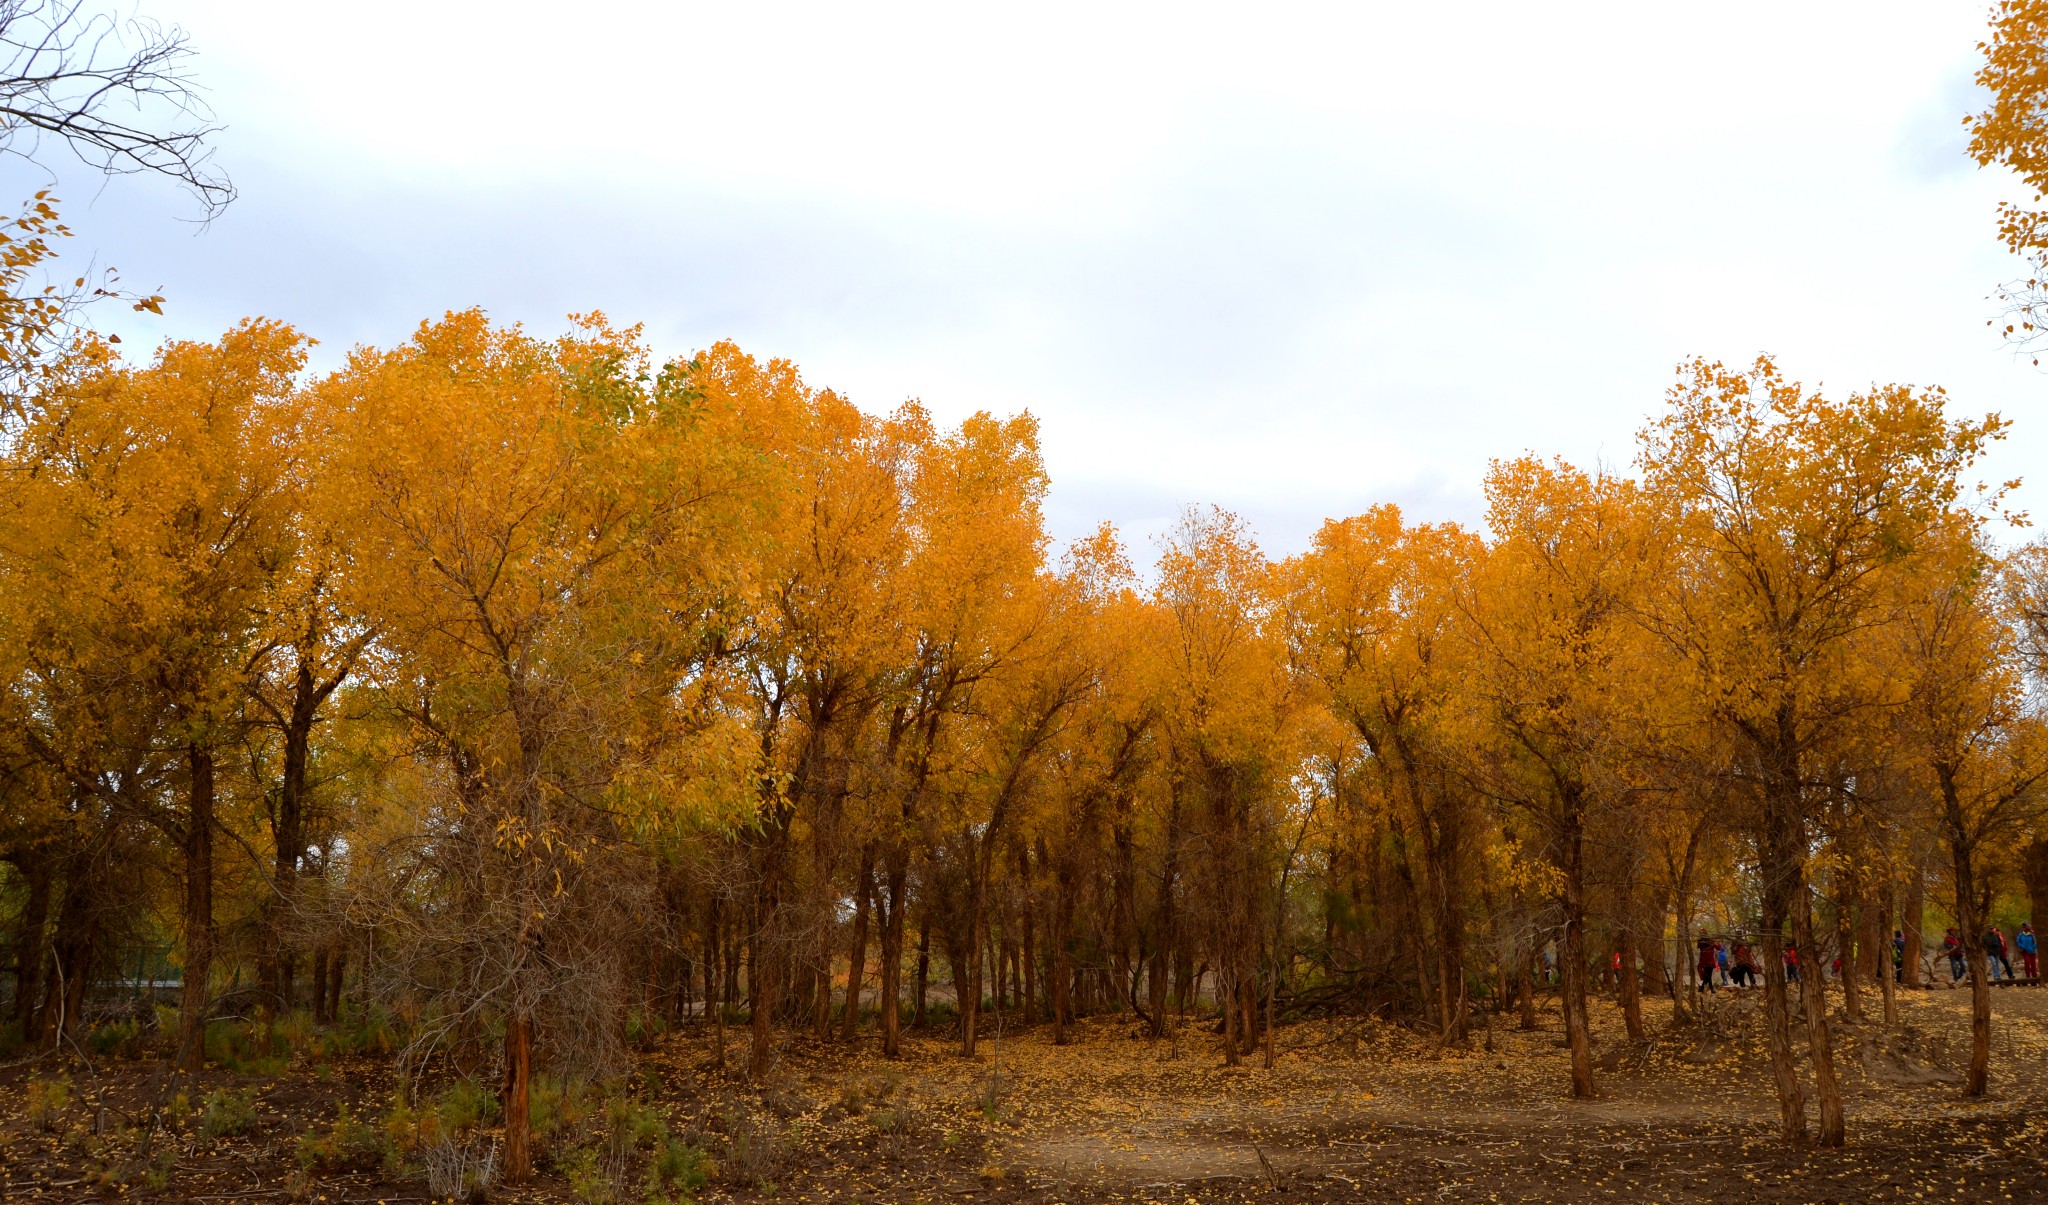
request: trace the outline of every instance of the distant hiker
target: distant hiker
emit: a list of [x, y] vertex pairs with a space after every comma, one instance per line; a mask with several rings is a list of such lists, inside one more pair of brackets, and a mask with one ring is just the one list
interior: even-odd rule
[[1896, 931], [1892, 940], [1892, 959], [1895, 982], [1903, 984], [1903, 970], [1905, 963], [1905, 948], [1906, 944], [1902, 931]]
[[1730, 954], [1723, 943], [1716, 942], [1716, 964], [1723, 984], [1728, 984], [1732, 982], [1730, 975]]
[[1952, 973], [1952, 986], [1960, 982], [1965, 973], [1965, 952], [1956, 928], [1951, 927], [1946, 930], [1942, 945], [1943, 950], [1950, 964]]
[[1738, 941], [1734, 950], [1733, 965], [1733, 983], [1739, 987], [1754, 987], [1757, 983], [1757, 964], [1754, 952], [1746, 942]]
[[1788, 942], [1785, 946], [1782, 958], [1784, 964], [1785, 976], [1788, 982], [1800, 982], [1798, 955], [1795, 943]]
[[1997, 978], [2002, 967], [2004, 978], [2012, 978], [2012, 968], [2006, 954], [2006, 943], [2002, 932], [1994, 926], [1986, 929], [1981, 941], [1987, 958], [1987, 970], [1991, 977]]
[[1698, 952], [1697, 969], [1700, 990], [1715, 991], [1714, 973], [1717, 965], [1716, 955], [1719, 945], [1705, 930], [1701, 930], [1697, 943]]
[[2015, 936], [2014, 943], [2020, 955], [2024, 975], [2028, 978], [2039, 979], [2038, 939], [2031, 922], [2024, 922]]

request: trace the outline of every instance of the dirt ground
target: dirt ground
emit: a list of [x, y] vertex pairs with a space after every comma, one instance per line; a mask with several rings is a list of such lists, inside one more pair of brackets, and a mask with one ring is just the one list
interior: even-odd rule
[[[905, 1060], [881, 1060], [871, 1039], [854, 1047], [790, 1038], [765, 1086], [711, 1072], [708, 1035], [671, 1034], [644, 1055], [632, 1088], [719, 1164], [700, 1201], [1533, 1201], [2048, 1201], [2048, 988], [1996, 991], [1991, 1095], [1969, 1102], [1955, 1087], [1968, 1044], [1967, 992], [1942, 990], [1902, 994], [1900, 1026], [1840, 1021], [1835, 1031], [1851, 1138], [1846, 1151], [1792, 1151], [1780, 1144], [1755, 997], [1720, 992], [1705, 1024], [1674, 1028], [1668, 1003], [1649, 1006], [1653, 1042], [1639, 1049], [1622, 1040], [1619, 1012], [1604, 1004], [1594, 1017], [1601, 1097], [1572, 1101], [1555, 1007], [1533, 1032], [1515, 1030], [1512, 1014], [1459, 1051], [1401, 1029], [1343, 1019], [1284, 1027], [1276, 1067], [1222, 1068], [1209, 1033], [1190, 1030], [1179, 1043], [1138, 1039], [1124, 1018], [1086, 1021], [1068, 1046], [1053, 1046], [1046, 1026], [992, 1034], [979, 1061], [960, 1060], [941, 1037], [910, 1037]], [[422, 1178], [369, 1161], [303, 1173], [293, 1158], [302, 1134], [330, 1123], [340, 1102], [373, 1119], [393, 1100], [388, 1059], [312, 1060], [306, 1057], [277, 1077], [210, 1075], [190, 1096], [225, 1087], [250, 1093], [257, 1109], [247, 1133], [208, 1141], [192, 1121], [155, 1141], [149, 1178], [127, 1125], [165, 1092], [165, 1067], [149, 1058], [72, 1067], [73, 1099], [60, 1117], [30, 1118], [28, 1082], [57, 1072], [49, 1062], [0, 1067], [0, 1199], [10, 1201], [138, 1199], [358, 1203], [429, 1200]], [[491, 1190], [496, 1202], [579, 1200], [543, 1143], [541, 1176], [529, 1186]]]

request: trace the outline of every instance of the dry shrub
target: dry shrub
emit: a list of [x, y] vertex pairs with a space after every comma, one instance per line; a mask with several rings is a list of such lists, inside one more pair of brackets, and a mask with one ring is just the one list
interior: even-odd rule
[[487, 1142], [480, 1138], [458, 1142], [452, 1137], [446, 1136], [422, 1148], [420, 1155], [430, 1193], [437, 1199], [483, 1200], [498, 1176], [498, 1146], [495, 1140]]
[[734, 1108], [725, 1115], [726, 1149], [720, 1167], [726, 1179], [743, 1184], [755, 1184], [771, 1180], [782, 1169], [788, 1154], [787, 1136], [780, 1124], [770, 1117], [762, 1116], [741, 1108]]

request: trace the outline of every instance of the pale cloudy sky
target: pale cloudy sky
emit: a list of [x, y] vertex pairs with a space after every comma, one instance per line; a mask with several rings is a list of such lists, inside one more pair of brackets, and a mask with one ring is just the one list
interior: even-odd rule
[[[1417, 517], [1477, 521], [1486, 461], [1531, 450], [1624, 465], [1681, 357], [1774, 354], [1797, 377], [1843, 391], [1880, 379], [1946, 385], [1961, 410], [2002, 410], [2020, 422], [1991, 471], [2048, 474], [2048, 376], [2016, 359], [1986, 327], [1992, 287], [2016, 271], [1993, 242], [1994, 203], [2017, 190], [1962, 157], [1984, 3], [1159, 5], [521, 4], [144, 0], [143, 12], [188, 28], [220, 119], [219, 159], [243, 191], [227, 214], [195, 234], [192, 203], [148, 184], [65, 182], [81, 245], [172, 300], [166, 319], [118, 319], [128, 340], [214, 335], [245, 313], [287, 318], [322, 340], [326, 363], [354, 343], [399, 341], [424, 317], [474, 304], [548, 334], [579, 309], [645, 323], [658, 350], [681, 354], [727, 336], [879, 411], [918, 396], [942, 417], [1028, 408], [1042, 420], [1057, 536], [1115, 519], [1142, 553], [1182, 504], [1217, 502], [1244, 513], [1276, 553], [1300, 549], [1320, 519], [1391, 499]], [[2025, 492], [2048, 518], [2048, 485]]]

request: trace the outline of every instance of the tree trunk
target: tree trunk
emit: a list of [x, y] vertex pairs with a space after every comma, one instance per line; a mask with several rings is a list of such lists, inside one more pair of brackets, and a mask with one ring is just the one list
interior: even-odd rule
[[53, 940], [42, 1007], [33, 1020], [29, 1040], [47, 1050], [59, 1049], [65, 1037], [75, 1032], [83, 999], [83, 986], [90, 967], [93, 950], [93, 876], [84, 850], [73, 857]]
[[524, 1183], [531, 1175], [530, 1136], [530, 1068], [532, 1037], [532, 1021], [524, 1015], [516, 1015], [507, 1024], [506, 1039], [507, 1090], [504, 1105], [505, 1181], [514, 1184]]
[[766, 936], [760, 930], [770, 912], [770, 906], [765, 904], [757, 909], [756, 920], [757, 930], [747, 938], [748, 957], [749, 1052], [748, 1075], [756, 1083], [763, 1082], [769, 1070], [772, 1057], [772, 1023], [775, 1004], [770, 966], [773, 960], [766, 948]]
[[[1809, 1051], [1814, 1073], [1820, 1128], [1817, 1140], [1823, 1147], [1841, 1147], [1845, 1142], [1845, 1123], [1839, 1087], [1833, 1066], [1827, 1015], [1827, 997], [1819, 967], [1814, 967], [1803, 984], [1801, 992], [1809, 1035]], [[1802, 874], [1799, 881], [1793, 917], [1794, 930], [1803, 949], [1813, 950], [1811, 914]]]
[[[882, 961], [879, 987], [880, 1023], [883, 1055], [892, 1059], [900, 1057], [900, 1001], [907, 886], [907, 854], [898, 843], [891, 845], [886, 856], [885, 913], [882, 926]], [[924, 1007], [925, 942], [921, 939], [917, 988], [916, 1023], [922, 1026]]]
[[1855, 882], [1846, 866], [1838, 872], [1836, 911], [1836, 941], [1841, 982], [1845, 1000], [1845, 1014], [1850, 1021], [1862, 1021], [1862, 1009], [1859, 994], [1859, 963], [1860, 955], [1855, 938], [1857, 927], [1855, 914], [1858, 894]]
[[[1775, 850], [1762, 860], [1763, 954], [1765, 978], [1766, 1025], [1771, 1067], [1781, 1112], [1781, 1136], [1788, 1144], [1803, 1144], [1807, 1137], [1804, 1091], [1794, 1059], [1784, 951], [1784, 931], [1795, 890], [1782, 866], [1783, 854]], [[1765, 842], [1778, 830], [1774, 825]]]
[[1519, 1029], [1531, 1032], [1537, 1028], [1537, 1015], [1534, 998], [1535, 986], [1534, 964], [1537, 959], [1533, 941], [1530, 948], [1519, 961], [1518, 975], [1520, 1016]]
[[[1055, 883], [1054, 922], [1052, 933], [1051, 1008], [1055, 1045], [1066, 1045], [1070, 1040], [1068, 1030], [1072, 1020], [1071, 988], [1073, 975], [1072, 951], [1073, 887], [1064, 864]], [[1157, 1037], [1158, 1011], [1155, 1004], [1153, 1028]]]
[[1927, 985], [1923, 970], [1924, 961], [1925, 868], [1923, 859], [1916, 856], [1909, 869], [1902, 929], [1906, 941], [1905, 956], [1905, 983], [1915, 988], [1921, 988]]
[[314, 1019], [317, 1024], [331, 1023], [334, 1019], [328, 1012], [328, 952], [325, 947], [319, 947], [313, 952], [312, 965], [313, 982], [312, 987]]
[[[986, 931], [985, 898], [987, 869], [985, 861], [977, 850], [977, 860], [983, 863], [974, 868], [974, 881], [971, 885], [965, 964], [967, 973], [964, 984], [959, 984], [957, 989], [960, 1029], [960, 1053], [963, 1058], [976, 1057], [977, 1028], [983, 984], [983, 948], [987, 942]], [[981, 843], [985, 847], [987, 838]]]
[[215, 942], [212, 908], [213, 864], [214, 763], [211, 749], [197, 743], [188, 746], [188, 803], [183, 844], [185, 880], [183, 924], [185, 942], [177, 1064], [187, 1075], [198, 1076], [203, 1058], [204, 1022], [209, 1002], [209, 982]]
[[873, 854], [871, 847], [863, 850], [856, 882], [856, 908], [850, 954], [848, 984], [845, 1008], [841, 1026], [841, 1039], [850, 1041], [856, 1033], [866, 964], [870, 905], [872, 894]]
[[1630, 1041], [1640, 1043], [1646, 1041], [1641, 1005], [1641, 986], [1635, 936], [1639, 913], [1632, 880], [1624, 879], [1617, 900], [1619, 927], [1615, 943], [1619, 964], [1618, 993], [1623, 1013], [1625, 1030]]
[[1038, 957], [1036, 916], [1038, 899], [1031, 867], [1029, 849], [1020, 844], [1018, 851], [1020, 878], [1024, 891], [1021, 962], [1023, 1006], [1021, 1021], [1026, 1027], [1036, 1022], [1039, 1005]]
[[2022, 849], [2021, 864], [2022, 874], [2029, 898], [2030, 920], [2038, 930], [2048, 923], [2048, 836], [2034, 839]]
[[730, 967], [726, 960], [722, 918], [722, 902], [714, 895], [709, 911], [707, 954], [705, 962], [705, 1006], [712, 1024], [714, 1038], [713, 1067], [722, 1072], [726, 1066], [725, 998]]
[[73, 1037], [77, 1032], [82, 1016], [85, 990], [91, 972], [96, 951], [93, 931], [88, 926], [79, 933], [77, 943], [67, 950], [64, 1007], [55, 1027], [56, 1036], [61, 1039]]
[[921, 1030], [927, 1026], [927, 994], [930, 964], [930, 919], [929, 908], [921, 913], [914, 986], [914, 1025]]
[[1986, 922], [1979, 914], [1973, 850], [1958, 831], [1951, 831], [1950, 838], [1956, 896], [1956, 914], [1961, 930], [1971, 982], [1971, 1055], [1963, 1091], [1966, 1096], [1981, 1097], [1987, 1093], [1991, 1020], [1988, 958], [1979, 934]]
[[[1882, 938], [1883, 957], [1878, 972], [1881, 989], [1884, 1023], [1889, 1028], [1898, 1024], [1894, 968], [1892, 964], [1893, 900], [1894, 884], [1887, 882], [1879, 893], [1880, 914], [1878, 927]], [[1903, 963], [1897, 969], [1899, 975], [1903, 976]]]
[[296, 905], [297, 868], [304, 851], [304, 804], [307, 780], [310, 736], [320, 695], [309, 665], [302, 661], [297, 666], [291, 712], [284, 727], [283, 761], [277, 809], [273, 825], [274, 857], [274, 893], [267, 910], [269, 953], [265, 968], [267, 985], [276, 1007], [289, 1012], [295, 1001], [295, 952], [292, 945], [290, 927]]
[[1647, 1040], [1642, 1011], [1639, 971], [1633, 929], [1625, 926], [1618, 936], [1617, 945], [1620, 956], [1620, 994], [1626, 1031], [1630, 1040], [1639, 1043]]
[[1587, 1010], [1586, 955], [1584, 938], [1583, 867], [1583, 835], [1575, 820], [1568, 820], [1562, 837], [1564, 882], [1563, 907], [1564, 919], [1562, 948], [1559, 959], [1562, 978], [1563, 1013], [1569, 1050], [1573, 1096], [1586, 1100], [1597, 1095], [1592, 1068]]
[[51, 898], [52, 875], [48, 859], [29, 854], [14, 862], [26, 880], [26, 896], [15, 941], [16, 995], [14, 1002], [14, 1019], [25, 1035], [41, 984], [41, 977], [47, 965], [45, 941]]

